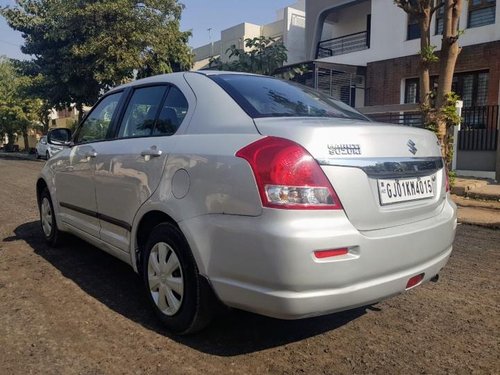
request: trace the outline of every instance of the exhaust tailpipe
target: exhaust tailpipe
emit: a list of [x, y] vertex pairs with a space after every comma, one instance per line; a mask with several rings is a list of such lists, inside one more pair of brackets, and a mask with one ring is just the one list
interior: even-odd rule
[[432, 278], [431, 277], [430, 281], [435, 283], [438, 282], [439, 278], [439, 274], [437, 274]]

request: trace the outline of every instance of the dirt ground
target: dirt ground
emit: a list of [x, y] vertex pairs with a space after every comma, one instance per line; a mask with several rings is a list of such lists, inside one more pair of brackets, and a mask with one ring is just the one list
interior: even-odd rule
[[240, 374], [351, 374], [442, 374], [500, 374], [500, 231], [464, 225], [459, 226], [453, 254], [438, 283], [430, 283], [374, 306], [307, 320], [286, 322], [237, 311], [221, 316], [206, 330], [194, 336], [178, 338], [165, 331], [148, 308], [138, 278], [129, 266], [79, 240], [71, 238], [64, 247], [53, 249], [45, 245], [38, 225], [34, 189], [36, 176], [44, 163], [0, 159], [0, 190], [2, 194], [0, 209], [0, 374], [213, 374], [231, 373]]

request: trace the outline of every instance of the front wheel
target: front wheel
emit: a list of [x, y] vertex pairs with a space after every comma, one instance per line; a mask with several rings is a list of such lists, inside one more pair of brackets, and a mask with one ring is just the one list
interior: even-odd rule
[[156, 314], [168, 329], [177, 334], [184, 334], [193, 333], [202, 329], [210, 322], [212, 314], [210, 293], [203, 286], [203, 282], [190, 249], [182, 233], [173, 225], [166, 223], [156, 226], [152, 231], [142, 258], [142, 268], [143, 278], [148, 298], [151, 303]]
[[55, 246], [59, 244], [61, 234], [57, 226], [55, 215], [54, 213], [52, 201], [48, 189], [44, 189], [41, 194], [40, 197], [39, 209], [40, 213], [40, 220], [42, 231], [46, 240], [51, 246]]
[[48, 150], [46, 153], [46, 160], [49, 160], [50, 159], [50, 155]]

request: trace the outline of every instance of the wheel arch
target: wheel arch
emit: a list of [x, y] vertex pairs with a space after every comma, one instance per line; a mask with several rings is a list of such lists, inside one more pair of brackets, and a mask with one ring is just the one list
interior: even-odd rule
[[169, 223], [174, 226], [182, 233], [181, 229], [175, 220], [169, 215], [163, 211], [156, 209], [152, 209], [152, 210], [145, 212], [140, 218], [135, 228], [134, 235], [132, 258], [132, 265], [135, 271], [139, 272], [140, 268], [142, 252], [154, 227], [162, 223]]
[[36, 190], [37, 204], [40, 205], [40, 196], [44, 189], [49, 189], [48, 186], [48, 185], [44, 178], [40, 177], [37, 181], [36, 186]]

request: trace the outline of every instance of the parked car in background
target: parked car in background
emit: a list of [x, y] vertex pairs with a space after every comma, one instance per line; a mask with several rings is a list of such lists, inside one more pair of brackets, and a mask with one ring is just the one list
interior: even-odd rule
[[44, 157], [47, 159], [51, 158], [50, 157], [48, 149], [47, 136], [42, 136], [38, 142], [35, 149], [35, 154], [37, 159]]
[[42, 157], [48, 160], [50, 158], [57, 153], [62, 150], [65, 146], [63, 145], [49, 144], [47, 141], [47, 136], [42, 136], [36, 146], [35, 153], [37, 159], [42, 158]]
[[47, 162], [36, 184], [42, 231], [48, 243], [57, 244], [63, 231], [73, 233], [124, 261], [141, 274], [148, 299], [159, 318], [174, 333], [190, 333], [207, 325], [216, 303], [282, 319], [295, 319], [325, 314], [374, 303], [436, 278], [451, 254], [456, 226], [456, 208], [450, 197], [447, 176], [436, 135], [423, 129], [374, 123], [350, 107], [303, 86], [273, 78], [247, 74], [205, 71], [177, 73], [146, 78], [111, 90], [100, 99], [70, 139], [69, 129], [55, 129], [48, 134], [48, 144], [66, 147]]

